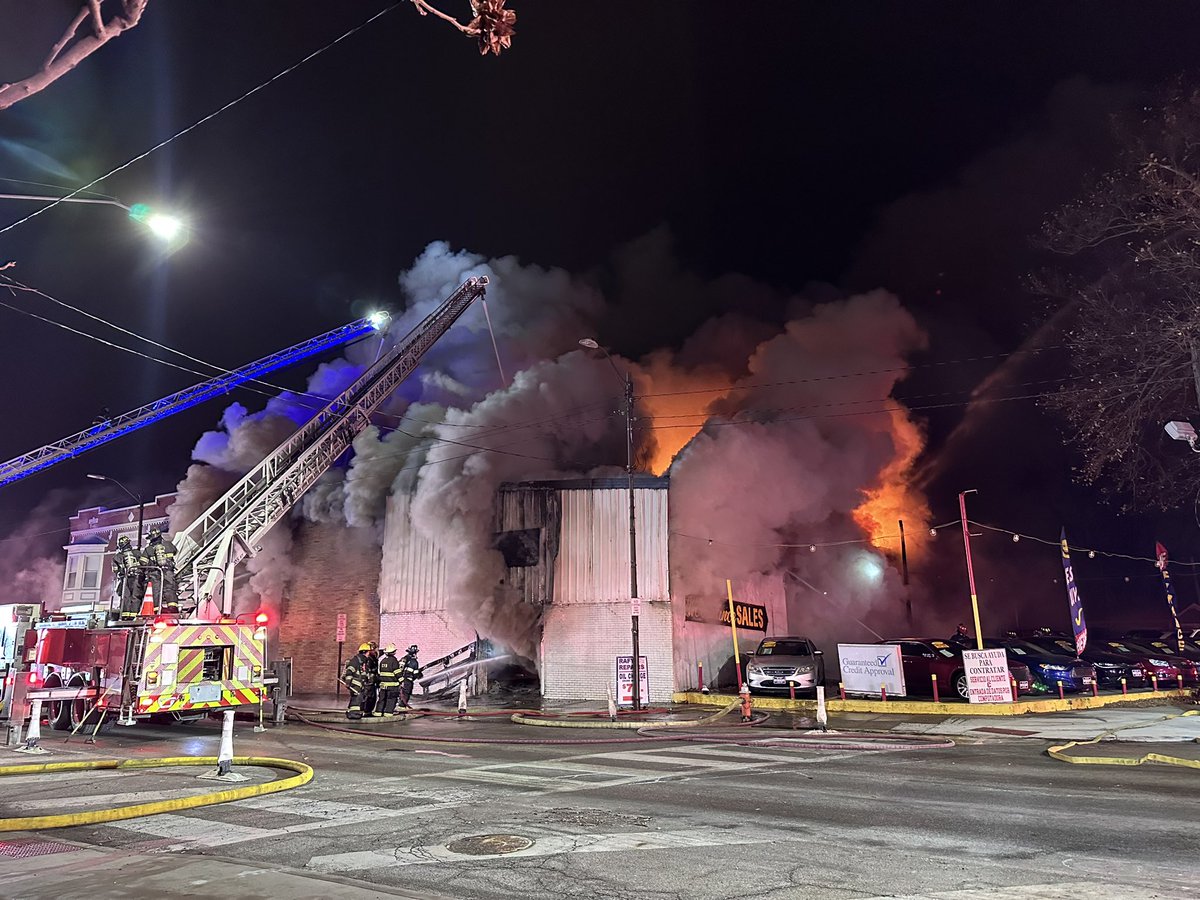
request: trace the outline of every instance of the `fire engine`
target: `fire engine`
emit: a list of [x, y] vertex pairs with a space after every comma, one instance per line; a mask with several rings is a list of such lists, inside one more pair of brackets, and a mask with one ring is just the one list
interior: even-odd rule
[[[8, 743], [17, 742], [33, 701], [42, 700], [50, 725], [57, 729], [99, 729], [110, 722], [129, 725], [148, 717], [186, 718], [262, 704], [287, 676], [286, 670], [269, 668], [266, 649], [267, 619], [265, 612], [240, 617], [232, 614], [235, 567], [255, 553], [266, 532], [284, 517], [309, 487], [350, 448], [353, 438], [369, 424], [371, 416], [416, 367], [427, 351], [486, 289], [487, 276], [470, 277], [345, 390], [329, 402], [193, 522], [174, 536], [180, 613], [165, 613], [156, 597], [131, 624], [117, 622], [106, 610], [79, 617], [50, 616], [14, 636], [14, 663], [5, 679], [2, 716], [8, 715]], [[73, 456], [69, 440], [55, 445], [55, 450]], [[168, 415], [159, 404], [152, 404], [156, 418]], [[95, 437], [87, 432], [78, 437], [83, 443]]]

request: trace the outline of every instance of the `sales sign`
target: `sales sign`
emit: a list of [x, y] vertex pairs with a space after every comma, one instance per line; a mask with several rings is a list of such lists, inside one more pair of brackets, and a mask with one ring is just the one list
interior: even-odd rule
[[[733, 601], [733, 609], [737, 628], [766, 632], [768, 621], [766, 606], [756, 605]], [[727, 605], [722, 607], [720, 621], [722, 625], [730, 626], [730, 613]]]
[[838, 644], [839, 663], [843, 687], [847, 693], [881, 695], [884, 689], [889, 696], [904, 696], [906, 692], [900, 647], [894, 644]]
[[336, 640], [340, 643], [346, 641], [347, 631], [347, 615], [343, 613], [337, 615], [336, 634]]
[[[616, 667], [617, 705], [631, 707], [633, 703], [632, 656], [616, 656]], [[647, 657], [641, 655], [639, 668], [640, 682], [640, 699], [644, 705], [649, 696], [648, 668]]]
[[1006, 652], [1003, 648], [978, 650], [964, 649], [962, 653], [970, 703], [1010, 703], [1013, 699], [1010, 671], [1008, 665]]

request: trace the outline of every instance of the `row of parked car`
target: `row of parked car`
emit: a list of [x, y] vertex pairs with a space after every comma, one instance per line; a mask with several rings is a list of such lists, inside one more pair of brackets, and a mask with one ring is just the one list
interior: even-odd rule
[[[1018, 695], [1044, 693], [1077, 693], [1096, 689], [1146, 688], [1156, 684], [1161, 690], [1177, 687], [1181, 678], [1185, 687], [1200, 684], [1200, 645], [1195, 634], [1187, 637], [1181, 651], [1174, 633], [1135, 631], [1118, 638], [1092, 638], [1081, 655], [1076, 654], [1073, 636], [1043, 628], [1021, 635], [1011, 632], [999, 638], [984, 638], [984, 648], [1005, 648], [1011, 676]], [[745, 676], [752, 692], [789, 691], [812, 691], [825, 682], [824, 654], [811, 639], [799, 636], [765, 638], [747, 660]], [[975, 642], [909, 637], [878, 642], [900, 646], [906, 691], [910, 695], [932, 695], [935, 674], [940, 694], [967, 699], [968, 691], [961, 650], [975, 648]]]

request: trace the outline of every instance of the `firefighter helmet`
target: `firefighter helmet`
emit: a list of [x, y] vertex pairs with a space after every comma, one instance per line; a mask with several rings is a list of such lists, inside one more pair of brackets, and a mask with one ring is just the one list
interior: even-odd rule
[[161, 529], [157, 527], [151, 527], [148, 531], [148, 537], [152, 540], [161, 537], [162, 533]]
[[123, 535], [118, 538], [117, 545], [119, 549], [124, 550], [131, 549], [132, 545], [130, 538], [125, 535]]
[[365, 642], [358, 647], [358, 652], [366, 652], [370, 650], [370, 644]]
[[412, 654], [417, 654], [419, 650], [418, 646], [415, 644], [412, 645], [407, 648], [407, 653]]
[[394, 643], [388, 643], [383, 649], [384, 654], [394, 654], [397, 650], [397, 649]]

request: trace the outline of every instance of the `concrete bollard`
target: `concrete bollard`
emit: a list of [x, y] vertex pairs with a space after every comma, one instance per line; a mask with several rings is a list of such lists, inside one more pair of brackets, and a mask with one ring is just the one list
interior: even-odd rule
[[708, 693], [709, 691], [704, 678], [703, 662], [699, 660], [697, 664], [698, 674], [698, 690], [702, 693]]
[[1065, 698], [1063, 683], [1060, 679], [1057, 683], [1060, 700], [1064, 700]]
[[233, 729], [235, 712], [230, 708], [224, 711], [220, 746], [217, 769], [212, 772], [202, 774], [197, 778], [212, 780], [218, 780], [228, 782], [243, 782], [250, 779], [232, 770], [233, 755]]
[[460, 687], [458, 703], [458, 713], [459, 717], [465, 716], [467, 712], [467, 682], [464, 678], [460, 683]]
[[839, 691], [841, 701], [846, 701], [846, 695], [844, 686], [844, 682], [839, 681]]
[[1127, 681], [1125, 677], [1120, 678], [1121, 689], [1123, 695], [1127, 695]]
[[1158, 692], [1158, 680], [1156, 674], [1151, 674], [1152, 692]]
[[606, 686], [606, 693], [608, 710], [610, 721], [615, 722], [617, 717], [616, 707], [611, 687]]
[[1018, 701], [1019, 693], [1017, 681], [1010, 673], [1010, 685], [1011, 699], [1014, 703]]
[[795, 701], [795, 683], [793, 680], [789, 680], [789, 697], [791, 701]]
[[1093, 697], [1098, 697], [1098, 686], [1097, 682], [1099, 679], [1093, 678], [1092, 683], [1092, 689]]
[[1184, 684], [1183, 674], [1177, 674], [1177, 685], [1179, 690], [1183, 690]]
[[936, 703], [940, 702], [937, 673], [932, 673], [931, 676], [933, 700]]
[[42, 700], [32, 700], [31, 718], [25, 741], [21, 747], [15, 748], [16, 752], [35, 754], [44, 754], [50, 752], [39, 745], [40, 737], [40, 725]]
[[881, 701], [886, 703], [887, 699], [886, 684], [881, 684]]
[[826, 705], [825, 690], [824, 685], [819, 685], [816, 689], [816, 699], [817, 703], [816, 720], [818, 725], [822, 731], [828, 731], [828, 718]]

